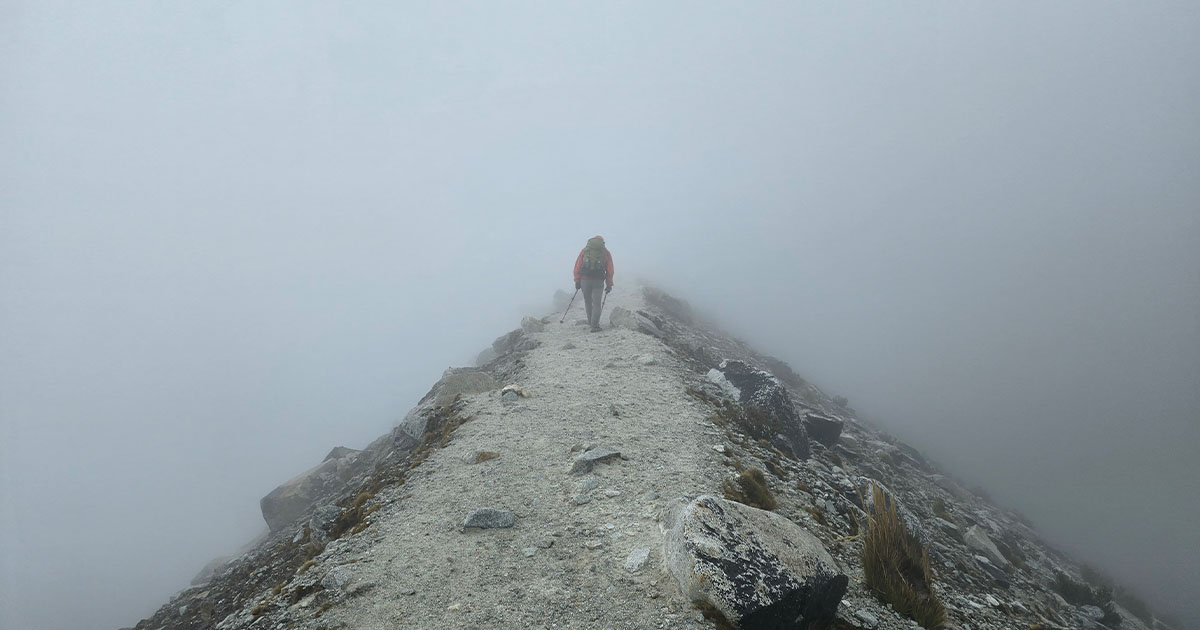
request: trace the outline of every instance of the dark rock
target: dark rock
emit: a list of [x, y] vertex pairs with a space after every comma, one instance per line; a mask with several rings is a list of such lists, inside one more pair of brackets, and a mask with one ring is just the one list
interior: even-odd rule
[[975, 555], [973, 558], [977, 566], [1001, 587], [1006, 588], [1010, 585], [1008, 574], [1002, 569], [991, 563], [985, 556], [979, 555]]
[[804, 417], [804, 425], [810, 438], [815, 440], [828, 447], [832, 448], [837, 444], [844, 426], [844, 421], [827, 417], [812, 413], [807, 413]]
[[729, 622], [742, 629], [804, 629], [821, 627], [832, 620], [848, 584], [848, 577], [841, 573], [833, 559], [815, 536], [782, 516], [712, 496], [682, 497], [670, 507], [664, 520], [664, 562], [687, 596], [694, 601], [702, 601], [719, 611]]
[[709, 379], [726, 388], [732, 387], [736, 392], [735, 398], [745, 411], [741, 424], [744, 431], [754, 438], [770, 440], [795, 459], [807, 459], [811, 454], [808, 435], [803, 422], [785, 387], [771, 374], [754, 368], [743, 361], [727, 360], [709, 373]]
[[583, 474], [592, 471], [597, 464], [609, 462], [621, 458], [621, 453], [613, 448], [605, 446], [599, 446], [586, 452], [576, 459], [571, 471], [572, 474]]

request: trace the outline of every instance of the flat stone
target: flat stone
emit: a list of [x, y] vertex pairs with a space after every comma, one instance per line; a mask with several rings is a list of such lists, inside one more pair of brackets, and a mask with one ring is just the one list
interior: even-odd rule
[[579, 493], [586, 493], [596, 489], [601, 485], [598, 479], [594, 477], [586, 477], [579, 483]]
[[621, 453], [615, 449], [605, 446], [598, 446], [586, 452], [576, 459], [571, 471], [572, 474], [583, 474], [592, 471], [597, 464], [610, 462], [615, 460], [621, 458]]
[[479, 528], [483, 529], [494, 528], [505, 528], [514, 527], [516, 520], [516, 515], [509, 511], [492, 508], [480, 508], [474, 510], [467, 516], [462, 525], [465, 528]]
[[877, 617], [868, 611], [864, 610], [856, 610], [853, 616], [860, 621], [864, 625], [868, 628], [874, 628], [878, 626], [879, 621]]
[[589, 495], [581, 494], [574, 497], [571, 501], [576, 505], [582, 505], [590, 503], [592, 499]]
[[627, 557], [624, 563], [625, 570], [632, 573], [636, 573], [643, 569], [648, 562], [650, 550], [647, 548], [634, 548]]

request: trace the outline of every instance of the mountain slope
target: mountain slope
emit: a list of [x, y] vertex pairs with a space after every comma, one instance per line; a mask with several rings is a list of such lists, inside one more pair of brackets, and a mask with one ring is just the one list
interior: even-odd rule
[[870, 520], [870, 482], [876, 480], [900, 508], [908, 534], [928, 547], [934, 576], [933, 590], [946, 606], [947, 627], [999, 628], [1117, 627], [1139, 630], [1148, 627], [1122, 609], [1075, 605], [1105, 595], [1083, 584], [1078, 566], [1043, 544], [1028, 526], [963, 489], [914, 450], [873, 429], [773, 358], [762, 356], [701, 321], [685, 304], [651, 288], [613, 292], [606, 308], [612, 327], [594, 335], [572, 322], [526, 319], [521, 329], [498, 339], [487, 364], [476, 370], [451, 370], [396, 429], [361, 452], [332, 454], [299, 519], [282, 519], [267, 541], [219, 569], [204, 583], [182, 592], [137, 629], [166, 628], [712, 628], [728, 622], [714, 604], [697, 608], [664, 544], [669, 512], [683, 496], [723, 495], [754, 503], [754, 484], [738, 486], [740, 473], [758, 469], [777, 513], [816, 536], [850, 580], [835, 623], [840, 628], [912, 628], [914, 623], [879, 600], [864, 583], [862, 535]]

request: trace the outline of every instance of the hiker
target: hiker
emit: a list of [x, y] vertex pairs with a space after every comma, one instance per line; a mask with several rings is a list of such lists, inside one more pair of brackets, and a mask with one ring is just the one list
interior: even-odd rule
[[604, 237], [597, 235], [587, 241], [585, 248], [580, 253], [574, 267], [575, 288], [583, 292], [585, 308], [591, 332], [601, 331], [600, 324], [601, 312], [604, 296], [612, 290], [614, 270], [612, 256], [605, 246]]

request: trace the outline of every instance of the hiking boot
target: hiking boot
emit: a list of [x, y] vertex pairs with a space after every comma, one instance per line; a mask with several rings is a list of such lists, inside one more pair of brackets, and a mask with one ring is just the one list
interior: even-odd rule
[[593, 326], [590, 328], [590, 332], [599, 332], [602, 330], [600, 326]]

